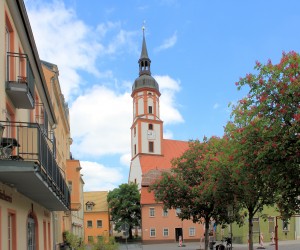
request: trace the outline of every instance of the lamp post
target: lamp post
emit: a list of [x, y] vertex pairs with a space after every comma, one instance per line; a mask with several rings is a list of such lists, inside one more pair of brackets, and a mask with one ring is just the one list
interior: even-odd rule
[[0, 143], [1, 143], [3, 135], [3, 134], [5, 127], [6, 126], [3, 126], [0, 122]]

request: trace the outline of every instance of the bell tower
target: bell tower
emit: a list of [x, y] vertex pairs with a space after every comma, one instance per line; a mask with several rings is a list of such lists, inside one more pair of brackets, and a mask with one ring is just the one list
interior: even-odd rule
[[133, 122], [131, 128], [131, 157], [133, 160], [136, 156], [144, 154], [162, 155], [163, 122], [160, 119], [160, 114], [159, 99], [160, 95], [159, 86], [155, 79], [151, 75], [150, 64], [151, 66], [151, 61], [148, 56], [144, 30], [143, 26], [143, 34], [142, 49], [139, 61], [138, 60], [139, 68], [139, 76], [135, 81], [132, 87], [133, 109]]

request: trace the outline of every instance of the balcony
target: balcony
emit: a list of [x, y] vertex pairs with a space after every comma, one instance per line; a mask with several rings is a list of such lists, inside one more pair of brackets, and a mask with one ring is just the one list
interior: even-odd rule
[[66, 182], [58, 165], [55, 159], [54, 153], [55, 147], [50, 139], [46, 137], [45, 132], [37, 123], [16, 123], [1, 121], [0, 122], [4, 127], [4, 133], [0, 147], [0, 181], [14, 188], [18, 191], [51, 211], [65, 211], [70, 210], [70, 194]]
[[25, 109], [34, 109], [34, 87], [35, 85], [34, 78], [30, 63], [26, 54], [7, 52], [7, 64], [6, 87], [6, 92], [9, 97], [16, 108]]

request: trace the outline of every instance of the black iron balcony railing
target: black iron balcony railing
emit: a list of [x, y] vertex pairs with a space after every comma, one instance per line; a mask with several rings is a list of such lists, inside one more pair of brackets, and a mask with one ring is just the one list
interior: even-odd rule
[[47, 185], [64, 204], [68, 208], [70, 208], [70, 194], [65, 180], [63, 176], [62, 171], [57, 164], [53, 150], [55, 148], [51, 140], [45, 136], [45, 131], [36, 123], [12, 122], [0, 121], [0, 123], [5, 127], [3, 136], [0, 147], [0, 168], [1, 166], [1, 160], [8, 160], [21, 162], [32, 162], [40, 176]]
[[17, 108], [25, 108], [30, 109], [34, 108], [34, 97], [35, 81], [33, 72], [27, 54], [18, 53], [12, 52], [7, 52], [6, 69], [6, 90], [8, 94], [14, 103]]

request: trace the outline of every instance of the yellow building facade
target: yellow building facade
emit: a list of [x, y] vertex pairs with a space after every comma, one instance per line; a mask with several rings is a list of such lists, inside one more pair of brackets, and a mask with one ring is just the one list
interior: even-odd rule
[[[74, 211], [68, 184], [78, 182], [76, 192], [78, 197], [74, 198], [74, 203], [84, 202], [82, 192], [84, 183], [80, 173], [80, 161], [75, 161], [76, 175], [67, 177], [67, 167], [70, 161], [71, 170], [74, 165], [70, 152], [71, 137], [68, 107], [63, 97], [58, 80], [58, 68], [54, 65], [40, 60], [23, 0], [0, 0], [0, 69], [0, 250], [12, 250], [35, 249], [46, 250], [59, 249], [59, 245], [63, 240], [63, 231], [75, 232], [83, 238], [83, 206], [77, 204]], [[75, 226], [82, 229], [74, 230]]]
[[99, 238], [110, 235], [109, 211], [108, 208], [107, 197], [108, 191], [94, 191], [92, 192], [84, 192], [84, 226], [85, 236], [84, 241], [87, 245], [92, 242], [97, 242]]

